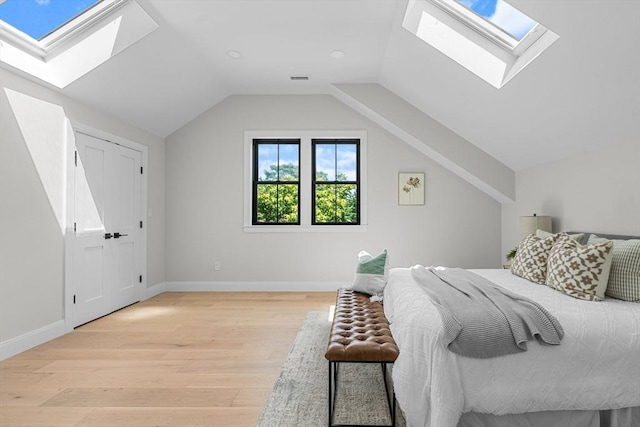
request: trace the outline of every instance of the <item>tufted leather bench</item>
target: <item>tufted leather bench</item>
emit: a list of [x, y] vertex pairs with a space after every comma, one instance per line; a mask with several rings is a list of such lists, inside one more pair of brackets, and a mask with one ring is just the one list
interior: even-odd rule
[[391, 427], [395, 426], [396, 399], [392, 390], [390, 393], [387, 378], [387, 364], [392, 364], [398, 358], [399, 350], [391, 334], [388, 321], [385, 317], [382, 304], [378, 302], [371, 302], [368, 295], [344, 289], [339, 289], [337, 297], [335, 312], [325, 358], [329, 361], [329, 426], [333, 426], [333, 419], [338, 378], [339, 363], [381, 363], [382, 371], [387, 397], [387, 401], [392, 421]]

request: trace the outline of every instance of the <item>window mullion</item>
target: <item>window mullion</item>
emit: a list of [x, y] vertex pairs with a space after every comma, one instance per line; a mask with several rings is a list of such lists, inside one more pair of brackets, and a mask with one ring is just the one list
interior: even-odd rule
[[300, 207], [300, 224], [308, 226], [311, 225], [312, 211], [315, 204], [313, 198], [315, 191], [315, 179], [312, 175], [315, 168], [312, 164], [312, 146], [310, 137], [301, 138], [300, 147], [299, 187]]
[[338, 184], [337, 186], [338, 178], [338, 145], [337, 142], [334, 146], [334, 187], [333, 185], [334, 191], [334, 223], [338, 224]]

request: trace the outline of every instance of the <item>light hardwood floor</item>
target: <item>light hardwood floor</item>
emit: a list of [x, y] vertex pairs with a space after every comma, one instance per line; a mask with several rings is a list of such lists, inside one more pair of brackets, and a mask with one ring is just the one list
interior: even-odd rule
[[327, 311], [336, 298], [333, 293], [165, 293], [80, 327], [71, 333], [0, 362], [0, 426], [36, 426], [160, 426], [164, 427], [209, 426], [255, 426], [305, 315], [309, 311]]

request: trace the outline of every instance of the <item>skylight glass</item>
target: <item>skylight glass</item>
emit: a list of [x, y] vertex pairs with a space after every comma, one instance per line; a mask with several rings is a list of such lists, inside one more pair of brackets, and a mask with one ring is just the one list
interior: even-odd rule
[[516, 40], [521, 41], [538, 23], [503, 0], [454, 0], [508, 34]]
[[104, 0], [6, 0], [0, 4], [0, 20], [1, 20], [12, 26], [35, 40], [40, 41], [70, 21], [81, 15]]

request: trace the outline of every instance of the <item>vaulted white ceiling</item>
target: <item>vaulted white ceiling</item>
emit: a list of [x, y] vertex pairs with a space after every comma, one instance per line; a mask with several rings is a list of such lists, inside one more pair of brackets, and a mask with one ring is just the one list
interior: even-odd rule
[[[401, 25], [406, 0], [136, 0], [159, 25], [159, 29], [60, 91], [83, 103], [163, 137], [169, 135], [231, 94], [264, 94], [331, 93], [331, 83], [379, 83], [514, 170], [574, 155], [603, 145], [632, 140], [640, 142], [640, 0], [513, 0], [509, 2], [559, 35], [560, 39], [502, 89], [497, 90], [403, 29]], [[309, 81], [291, 81], [289, 76], [309, 76]], [[335, 49], [346, 53], [340, 60], [330, 55]], [[236, 60], [226, 54], [230, 49], [242, 53]]]

